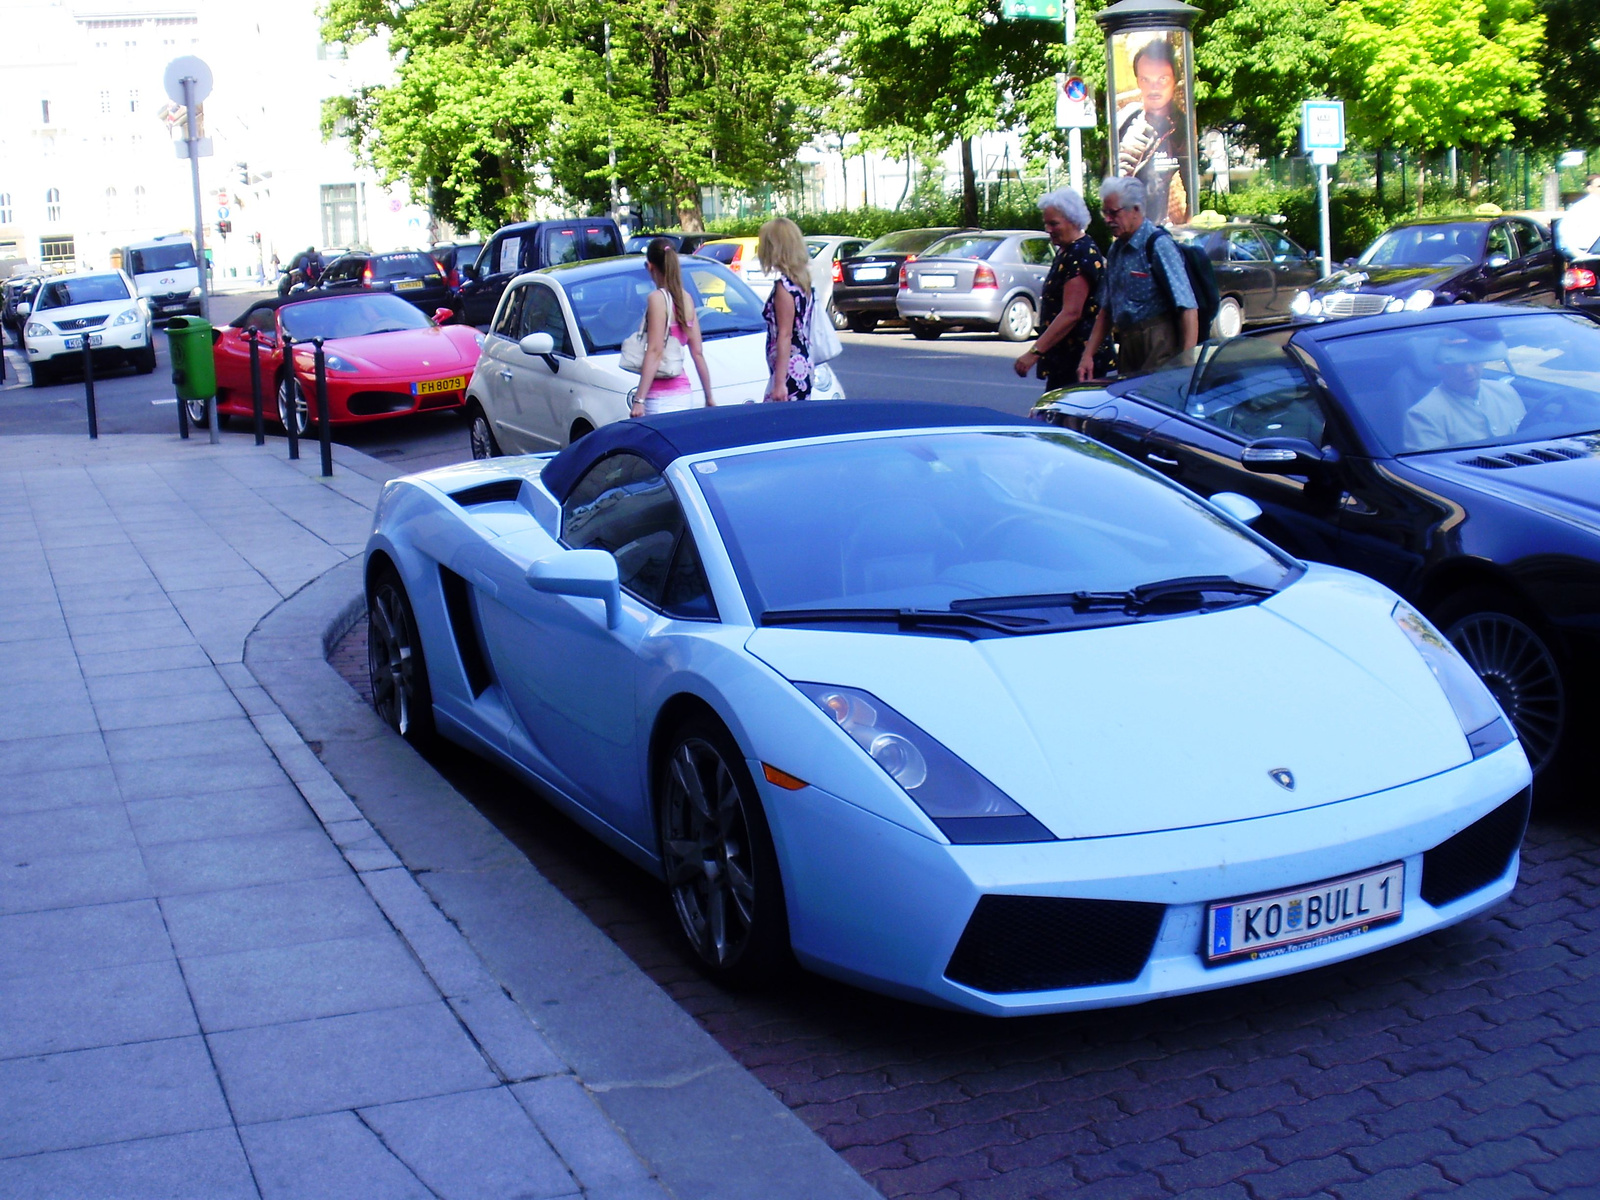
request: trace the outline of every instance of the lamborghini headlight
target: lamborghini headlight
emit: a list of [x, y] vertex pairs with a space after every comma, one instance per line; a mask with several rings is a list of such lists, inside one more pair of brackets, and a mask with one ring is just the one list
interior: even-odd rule
[[1400, 600], [1392, 611], [1393, 619], [1418, 650], [1444, 692], [1470, 745], [1475, 759], [1509, 744], [1516, 736], [1491, 693], [1471, 667], [1440, 632], [1410, 605]]
[[928, 734], [872, 694], [856, 689], [804, 682], [795, 685], [825, 712], [895, 781], [954, 844], [1030, 842], [1055, 840], [1053, 834], [1008, 796]]

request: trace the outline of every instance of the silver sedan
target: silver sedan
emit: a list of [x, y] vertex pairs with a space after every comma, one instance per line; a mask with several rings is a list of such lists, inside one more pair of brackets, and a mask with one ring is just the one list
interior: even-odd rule
[[951, 328], [993, 330], [1004, 340], [1018, 343], [1034, 335], [1044, 280], [1055, 254], [1047, 235], [1035, 230], [964, 231], [943, 238], [901, 268], [896, 301], [897, 312], [918, 339], [932, 340]]

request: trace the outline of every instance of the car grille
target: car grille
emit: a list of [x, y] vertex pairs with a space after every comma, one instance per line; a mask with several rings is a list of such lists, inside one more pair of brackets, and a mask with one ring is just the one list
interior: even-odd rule
[[1014, 993], [1127, 982], [1139, 977], [1149, 956], [1166, 910], [1164, 905], [1138, 902], [1002, 895], [982, 895], [944, 973], [951, 981], [989, 993]]
[[1366, 293], [1332, 292], [1322, 297], [1324, 315], [1336, 318], [1373, 316], [1383, 313], [1390, 299], [1387, 295]]
[[54, 323], [58, 329], [65, 332], [99, 328], [105, 324], [107, 317], [101, 316], [62, 320], [58, 320]]
[[1436, 907], [1452, 902], [1484, 887], [1501, 877], [1521, 844], [1530, 811], [1531, 791], [1527, 789], [1438, 846], [1424, 853], [1421, 895], [1426, 902]]
[[352, 394], [347, 401], [348, 412], [356, 416], [371, 416], [394, 412], [409, 411], [417, 405], [415, 399], [406, 393], [379, 391], [365, 391]]

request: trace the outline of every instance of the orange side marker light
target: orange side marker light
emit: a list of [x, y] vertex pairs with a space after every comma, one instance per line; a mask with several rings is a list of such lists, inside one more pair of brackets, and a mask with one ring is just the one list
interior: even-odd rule
[[767, 781], [786, 790], [798, 790], [807, 786], [806, 782], [771, 765], [763, 762], [763, 772]]

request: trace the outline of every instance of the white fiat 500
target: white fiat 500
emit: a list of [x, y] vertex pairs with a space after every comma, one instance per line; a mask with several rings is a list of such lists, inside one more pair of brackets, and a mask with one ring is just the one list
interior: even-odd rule
[[153, 337], [153, 324], [148, 302], [140, 297], [128, 276], [120, 270], [66, 275], [44, 283], [31, 310], [24, 304], [18, 310], [26, 319], [23, 337], [34, 386], [53, 384], [64, 369], [79, 369], [85, 337], [94, 355], [97, 366], [129, 364], [144, 375], [153, 372], [157, 363]]
[[[621, 342], [639, 328], [653, 284], [640, 255], [559, 265], [519, 276], [505, 289], [466, 395], [474, 459], [560, 448], [601, 426], [626, 418], [640, 377], [619, 367]], [[765, 355], [763, 301], [721, 263], [690, 256], [679, 257], [684, 284], [695, 303], [716, 404], [722, 406], [762, 401], [770, 377]], [[813, 400], [844, 399], [844, 393], [832, 369], [826, 363], [816, 366]], [[686, 353], [685, 364], [697, 404], [704, 399], [700, 381]]]

